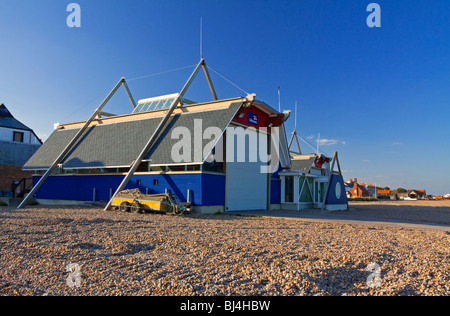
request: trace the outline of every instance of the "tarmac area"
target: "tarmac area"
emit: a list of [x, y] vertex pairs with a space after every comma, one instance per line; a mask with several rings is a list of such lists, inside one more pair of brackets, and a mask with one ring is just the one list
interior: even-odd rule
[[428, 201], [394, 201], [360, 202], [350, 202], [349, 206], [349, 210], [332, 212], [316, 210], [290, 211], [259, 211], [242, 213], [249, 215], [280, 218], [293, 218], [301, 220], [311, 220], [338, 223], [399, 227], [436, 230], [450, 231], [450, 201], [446, 200], [432, 200]]

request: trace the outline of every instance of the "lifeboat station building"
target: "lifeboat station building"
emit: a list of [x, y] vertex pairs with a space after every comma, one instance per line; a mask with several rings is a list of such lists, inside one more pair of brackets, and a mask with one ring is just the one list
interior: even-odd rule
[[[145, 99], [135, 102], [123, 77], [89, 120], [59, 125], [48, 139], [24, 166], [24, 170], [34, 171], [33, 182], [35, 186], [28, 199], [33, 198], [42, 204], [69, 204], [89, 202], [108, 202], [122, 189], [137, 189], [146, 194], [173, 193], [181, 203], [190, 202], [197, 213], [220, 213], [240, 211], [318, 208], [333, 210], [348, 208], [342, 175], [331, 167], [338, 157], [324, 159], [316, 155], [298, 157], [291, 155], [286, 137], [285, 124], [290, 112], [279, 112], [264, 102], [256, 99], [256, 95], [218, 100], [203, 58], [180, 93]], [[214, 98], [212, 102], [196, 103], [184, 98], [185, 91], [202, 67], [205, 72]], [[132, 106], [131, 113], [124, 115], [113, 115], [102, 111], [103, 107], [122, 84], [129, 95]]]

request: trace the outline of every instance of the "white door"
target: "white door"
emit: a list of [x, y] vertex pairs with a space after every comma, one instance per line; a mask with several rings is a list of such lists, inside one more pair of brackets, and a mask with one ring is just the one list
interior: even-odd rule
[[[249, 150], [255, 151], [259, 147], [254, 145], [255, 136], [258, 137], [258, 132], [246, 130], [246, 133], [251, 134], [247, 139], [245, 143], [245, 149], [246, 153], [245, 161], [237, 161], [238, 146], [238, 142], [234, 142], [235, 155], [233, 163], [227, 160], [226, 165], [226, 212], [239, 211], [262, 210], [267, 209], [268, 199], [268, 174], [260, 171], [262, 166], [267, 166], [267, 163], [261, 162], [259, 155], [254, 163], [254, 159], [250, 159]], [[259, 136], [267, 139], [267, 135], [259, 132]], [[229, 144], [227, 141], [227, 151]], [[244, 148], [239, 149], [244, 150]]]
[[322, 208], [323, 204], [324, 197], [326, 193], [327, 188], [328, 180], [324, 179], [315, 179], [314, 184], [314, 191], [316, 207], [321, 208]]

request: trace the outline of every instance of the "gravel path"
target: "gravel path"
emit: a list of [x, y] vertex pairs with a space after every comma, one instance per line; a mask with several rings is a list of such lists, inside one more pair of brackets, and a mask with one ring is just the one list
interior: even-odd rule
[[[285, 219], [244, 217], [224, 215], [179, 217], [149, 214], [141, 215], [104, 212], [99, 209], [68, 208], [64, 209], [36, 207], [19, 211], [2, 207], [0, 211], [0, 295], [450, 295], [450, 236], [448, 232], [399, 228], [321, 223]], [[75, 264], [71, 273], [67, 271], [68, 264]]]

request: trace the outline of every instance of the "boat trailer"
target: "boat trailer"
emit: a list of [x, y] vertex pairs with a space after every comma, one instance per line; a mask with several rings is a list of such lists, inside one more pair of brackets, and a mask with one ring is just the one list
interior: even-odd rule
[[111, 206], [117, 210], [124, 212], [131, 212], [139, 214], [149, 212], [177, 215], [190, 214], [192, 211], [192, 203], [179, 203], [177, 200], [175, 195], [167, 193], [163, 194], [142, 194], [139, 189], [130, 189], [119, 192], [113, 199]]

